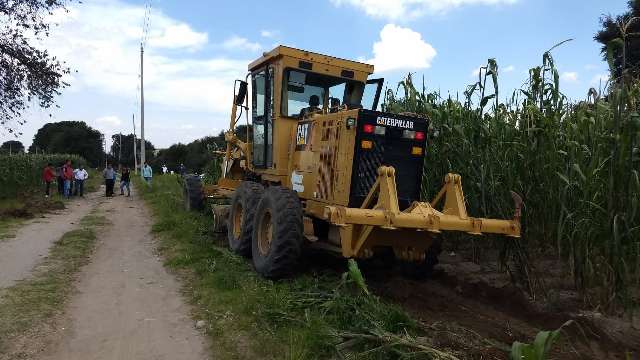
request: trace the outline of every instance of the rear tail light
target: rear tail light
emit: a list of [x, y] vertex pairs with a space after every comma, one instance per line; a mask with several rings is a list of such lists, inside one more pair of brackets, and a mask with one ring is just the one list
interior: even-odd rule
[[373, 133], [375, 129], [375, 126], [370, 124], [364, 124], [363, 129], [364, 132], [367, 133]]
[[404, 130], [403, 133], [403, 138], [410, 139], [414, 139], [416, 134], [416, 132], [411, 130]]
[[375, 134], [378, 135], [385, 135], [386, 129], [384, 126], [376, 126], [375, 129]]
[[372, 141], [366, 140], [362, 140], [361, 144], [361, 148], [364, 149], [372, 149], [373, 145]]
[[422, 155], [422, 149], [423, 148], [414, 146], [413, 148], [412, 146], [412, 155]]
[[415, 140], [424, 140], [425, 138], [425, 133], [420, 131], [416, 131], [415, 134]]

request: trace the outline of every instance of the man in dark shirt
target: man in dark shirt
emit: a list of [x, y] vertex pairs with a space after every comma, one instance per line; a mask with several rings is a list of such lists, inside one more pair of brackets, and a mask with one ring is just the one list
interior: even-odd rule
[[120, 180], [120, 188], [121, 194], [119, 195], [124, 195], [124, 188], [126, 187], [127, 191], [127, 195], [129, 198], [130, 194], [130, 171], [128, 167], [124, 167], [122, 171], [121, 177]]

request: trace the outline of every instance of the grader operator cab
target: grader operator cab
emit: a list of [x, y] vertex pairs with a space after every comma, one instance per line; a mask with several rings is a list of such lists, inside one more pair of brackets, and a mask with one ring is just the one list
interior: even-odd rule
[[[256, 271], [264, 277], [277, 278], [289, 275], [301, 259], [303, 247], [313, 247], [333, 252], [347, 258], [370, 258], [380, 251], [392, 249], [396, 258], [415, 264], [427, 273], [437, 261], [439, 246], [435, 239], [441, 231], [454, 230], [474, 234], [493, 233], [520, 237], [520, 198], [513, 192], [516, 210], [513, 220], [497, 220], [470, 217], [466, 211], [460, 175], [446, 174], [443, 188], [431, 202], [420, 202], [420, 191], [427, 140], [428, 118], [379, 112], [377, 108], [383, 79], [367, 79], [375, 71], [372, 65], [365, 64], [287, 47], [279, 46], [250, 64], [246, 81], [236, 80], [230, 126], [225, 135], [227, 146], [223, 162], [222, 176], [217, 185], [203, 188], [194, 178], [185, 180], [185, 198], [189, 207], [201, 207], [202, 198], [211, 200], [216, 228], [226, 227], [229, 246], [234, 252], [252, 258]], [[244, 115], [251, 128], [241, 135], [234, 132]], [[247, 96], [249, 80], [251, 96]]]

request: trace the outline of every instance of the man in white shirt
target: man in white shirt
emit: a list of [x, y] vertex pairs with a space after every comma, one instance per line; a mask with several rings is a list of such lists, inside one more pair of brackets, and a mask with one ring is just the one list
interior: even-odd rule
[[83, 196], [83, 192], [84, 182], [88, 177], [88, 173], [84, 168], [82, 165], [74, 171], [74, 175], [76, 186], [77, 187], [75, 187], [78, 192], [80, 196]]

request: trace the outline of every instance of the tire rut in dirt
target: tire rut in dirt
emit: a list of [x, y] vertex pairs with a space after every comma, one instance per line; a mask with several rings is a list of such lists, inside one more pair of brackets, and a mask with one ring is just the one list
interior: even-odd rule
[[227, 229], [227, 237], [229, 246], [234, 253], [247, 257], [251, 256], [252, 237], [256, 211], [264, 189], [262, 185], [255, 182], [247, 181], [243, 181], [236, 190], [232, 198], [232, 203], [228, 218]]
[[[257, 272], [264, 277], [274, 279], [290, 276], [297, 267], [302, 252], [303, 236], [302, 207], [296, 192], [279, 186], [274, 186], [266, 189], [258, 206], [252, 244], [252, 253], [254, 265]], [[267, 248], [263, 245], [261, 250], [259, 242], [267, 236], [270, 240]], [[270, 230], [271, 234], [267, 234]]]
[[184, 198], [185, 206], [186, 210], [191, 211], [202, 211], [204, 208], [204, 195], [203, 190], [202, 181], [200, 177], [196, 175], [187, 175], [184, 179]]

